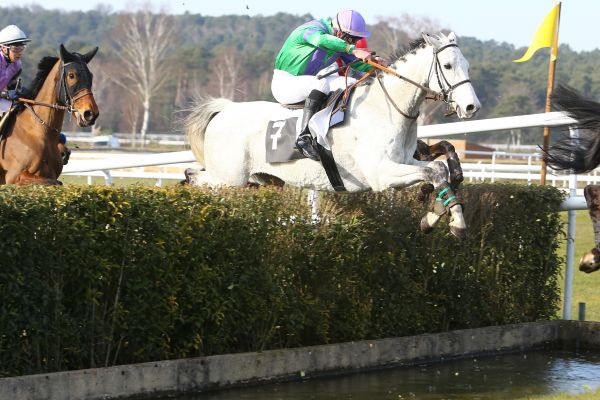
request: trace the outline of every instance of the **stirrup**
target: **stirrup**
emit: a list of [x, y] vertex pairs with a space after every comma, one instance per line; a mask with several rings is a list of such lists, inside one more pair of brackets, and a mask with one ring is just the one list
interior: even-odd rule
[[313, 143], [312, 138], [308, 135], [300, 135], [296, 142], [296, 146], [301, 152], [304, 156], [314, 161], [320, 161], [319, 155]]

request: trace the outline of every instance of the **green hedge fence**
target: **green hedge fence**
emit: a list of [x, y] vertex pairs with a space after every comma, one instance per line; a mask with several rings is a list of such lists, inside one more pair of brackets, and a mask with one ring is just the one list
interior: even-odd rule
[[450, 235], [445, 216], [430, 236], [418, 232], [419, 220], [429, 206], [417, 200], [418, 189], [353, 195], [320, 194], [319, 222], [312, 221], [305, 192], [294, 189], [203, 190], [186, 188], [151, 189], [140, 187], [0, 187], [0, 376], [8, 376], [178, 358], [378, 338], [555, 318], [559, 300], [558, 278], [562, 259], [555, 253], [563, 234], [557, 208], [562, 198], [558, 190], [547, 187], [508, 185], [466, 185], [462, 190], [469, 233], [467, 241], [459, 242]]

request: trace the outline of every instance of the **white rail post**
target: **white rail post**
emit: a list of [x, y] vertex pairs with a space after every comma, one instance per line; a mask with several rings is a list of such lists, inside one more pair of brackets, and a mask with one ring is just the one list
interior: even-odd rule
[[491, 183], [494, 183], [495, 181], [495, 168], [496, 162], [495, 164], [496, 158], [496, 152], [495, 150], [492, 154], [492, 168], [491, 179]]
[[318, 204], [317, 206], [318, 198], [318, 191], [313, 189], [308, 191], [308, 199], [307, 197], [308, 202], [311, 206], [311, 219], [313, 223], [317, 223], [319, 218], [318, 213]]
[[111, 171], [109, 170], [102, 170], [102, 171], [105, 176], [105, 181], [106, 185], [112, 185], [112, 178]]
[[[566, 265], [565, 272], [564, 295], [563, 318], [565, 320], [571, 320], [572, 293], [574, 261], [574, 245], [576, 229], [576, 211], [572, 209], [568, 211], [568, 227], [566, 253]], [[570, 197], [575, 197], [577, 188], [577, 174], [571, 174], [569, 183], [570, 189]], [[577, 129], [570, 127], [570, 135], [573, 139], [579, 137], [579, 132]]]
[[531, 185], [532, 181], [531, 176], [532, 156], [531, 153], [528, 157], [528, 162], [527, 164], [529, 168], [527, 174], [527, 179], [528, 185]]

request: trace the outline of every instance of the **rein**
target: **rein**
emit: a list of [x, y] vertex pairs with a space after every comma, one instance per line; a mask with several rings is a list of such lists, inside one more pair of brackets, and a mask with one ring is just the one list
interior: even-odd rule
[[[29, 103], [30, 102], [25, 102], [24, 104], [27, 109], [30, 110], [36, 120], [42, 124], [42, 125], [47, 127], [60, 134], [62, 132], [61, 131], [49, 125], [42, 119], [37, 114], [33, 108]], [[52, 108], [56, 108], [56, 105], [49, 104], [45, 103], [38, 103], [34, 105], [41, 105], [48, 106]], [[64, 109], [64, 106], [57, 106], [59, 107], [63, 107]]]
[[[463, 84], [472, 82], [467, 79], [451, 85], [444, 74], [438, 55], [444, 50], [450, 47], [458, 47], [458, 45], [452, 43], [444, 46], [434, 51], [434, 61], [432, 62], [428, 76], [428, 81], [430, 81], [433, 72], [435, 71], [437, 81], [441, 91], [437, 92], [428, 87], [406, 77], [389, 68], [367, 59], [366, 63], [374, 68], [367, 74], [371, 74], [376, 69], [393, 75], [413, 85], [422, 90], [426, 93], [426, 99], [430, 99], [436, 101], [444, 101], [449, 106], [453, 90]], [[386, 97], [392, 104], [397, 111], [403, 116], [409, 119], [417, 119], [420, 113], [418, 113], [414, 116], [410, 116], [401, 111], [388, 92], [383, 84], [382, 78], [378, 76], [378, 80]], [[445, 116], [453, 115], [453, 112], [446, 112]], [[441, 76], [445, 84], [443, 86]]]
[[34, 100], [23, 98], [17, 98], [16, 100], [19, 102], [25, 103], [26, 107], [29, 108], [33, 105], [38, 105], [47, 107], [59, 110], [66, 110], [71, 111], [71, 107], [67, 106], [63, 106], [58, 104], [52, 104], [43, 102], [39, 102]]

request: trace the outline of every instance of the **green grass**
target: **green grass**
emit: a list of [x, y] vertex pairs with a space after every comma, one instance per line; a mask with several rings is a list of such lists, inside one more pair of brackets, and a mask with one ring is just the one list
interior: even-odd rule
[[[113, 186], [124, 186], [133, 185], [152, 186], [156, 186], [156, 180], [141, 178], [115, 178], [113, 180]], [[87, 177], [63, 175], [59, 179], [63, 184], [70, 185], [87, 185]], [[180, 180], [163, 179], [161, 185], [163, 187], [175, 185], [179, 184]], [[105, 185], [105, 181], [104, 177], [96, 176], [92, 178], [92, 185]], [[182, 180], [184, 177], [182, 173]]]
[[[578, 319], [578, 304], [583, 301], [586, 305], [586, 312], [585, 319], [591, 321], [600, 321], [600, 271], [589, 274], [578, 271], [579, 260], [582, 255], [592, 249], [595, 245], [592, 223], [587, 211], [583, 210], [576, 212], [577, 216], [576, 221], [574, 269], [573, 276], [573, 292], [571, 312], [571, 319]], [[563, 241], [562, 247], [559, 251], [559, 255], [566, 258], [566, 241]], [[562, 214], [565, 222], [564, 230], [567, 231], [567, 212]], [[564, 291], [564, 269], [560, 289]], [[558, 315], [562, 318], [562, 304]]]
[[529, 396], [521, 399], [524, 400], [524, 399], [533, 400], [596, 400], [600, 399], [600, 387], [595, 391], [587, 391], [583, 393], [579, 394], [558, 394], [554, 395], [534, 396]]

